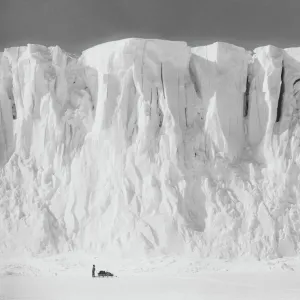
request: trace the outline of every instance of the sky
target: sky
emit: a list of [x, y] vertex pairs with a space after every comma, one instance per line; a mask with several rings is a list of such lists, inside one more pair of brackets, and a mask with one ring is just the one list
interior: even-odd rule
[[8, 47], [25, 45], [29, 43], [35, 43], [50, 46], [58, 45], [66, 51], [80, 54], [84, 50], [97, 44], [112, 40], [131, 37], [154, 38], [185, 41], [192, 46], [209, 44], [218, 41], [222, 41], [232, 43], [250, 50], [256, 47], [270, 44], [280, 47], [300, 46], [300, 29], [299, 24], [300, 0], [0, 0], [0, 51]]

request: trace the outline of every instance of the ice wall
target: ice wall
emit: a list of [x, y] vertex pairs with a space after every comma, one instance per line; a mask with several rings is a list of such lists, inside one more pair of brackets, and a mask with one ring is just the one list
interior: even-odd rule
[[228, 257], [247, 255], [264, 258], [299, 254], [299, 205], [299, 139], [298, 104], [300, 85], [300, 50], [296, 48], [283, 50], [272, 46], [260, 47], [252, 53], [242, 48], [224, 43], [216, 43], [208, 46], [191, 48], [185, 43], [157, 40], [127, 39], [95, 46], [83, 52], [79, 58], [66, 53], [58, 47], [47, 47], [36, 45], [6, 49], [1, 55], [0, 75], [0, 165], [0, 251], [27, 251], [31, 253], [51, 253], [81, 249], [93, 252], [110, 252], [133, 256], [155, 253]]

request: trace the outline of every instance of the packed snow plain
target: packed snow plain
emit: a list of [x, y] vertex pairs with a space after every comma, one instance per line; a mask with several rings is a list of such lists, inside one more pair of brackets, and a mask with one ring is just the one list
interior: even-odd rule
[[[159, 256], [142, 258], [106, 257], [77, 252], [67, 254], [35, 258], [21, 257], [8, 259], [0, 268], [2, 274], [0, 278], [0, 300], [33, 299], [45, 300], [118, 299], [174, 299], [241, 300], [245, 299], [266, 300], [298, 300], [300, 293], [300, 260], [288, 258], [276, 259], [265, 261], [259, 261], [251, 259], [236, 259], [232, 260], [184, 258], [176, 255]], [[117, 278], [91, 278], [92, 264], [96, 264], [96, 270], [108, 270], [117, 275]]]
[[[186, 43], [159, 40], [128, 39], [102, 44], [86, 50], [79, 58], [58, 48], [35, 45], [9, 48], [0, 54], [0, 128], [0, 299], [97, 299], [104, 295], [110, 299], [168, 297], [175, 299], [228, 299], [300, 299], [299, 282], [300, 220], [299, 216], [300, 134], [299, 113], [300, 101], [300, 48], [279, 49], [273, 46], [264, 46], [251, 51], [230, 44], [218, 42], [211, 45], [191, 48]], [[113, 279], [91, 279], [91, 267], [94, 263], [119, 275]]]

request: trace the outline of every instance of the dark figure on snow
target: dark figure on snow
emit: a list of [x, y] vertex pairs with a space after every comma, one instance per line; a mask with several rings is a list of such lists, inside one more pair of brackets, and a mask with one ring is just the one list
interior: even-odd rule
[[93, 265], [92, 272], [92, 277], [95, 277], [95, 265]]
[[100, 270], [98, 273], [98, 277], [112, 277], [115, 276], [111, 273], [106, 271]]

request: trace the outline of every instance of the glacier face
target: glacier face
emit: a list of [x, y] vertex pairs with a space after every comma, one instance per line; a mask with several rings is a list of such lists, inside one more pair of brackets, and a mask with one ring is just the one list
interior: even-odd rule
[[281, 49], [271, 46], [256, 48], [253, 53], [223, 42], [191, 49], [186, 43], [157, 40], [128, 39], [99, 45], [84, 51], [80, 57], [73, 56], [56, 47], [33, 45], [6, 49], [0, 56], [0, 165], [0, 252], [54, 253], [80, 249], [95, 252], [121, 253], [133, 256], [154, 253], [227, 257], [249, 255], [261, 258], [297, 255], [300, 248], [299, 185], [300, 165], [298, 107], [300, 84], [300, 48]]

